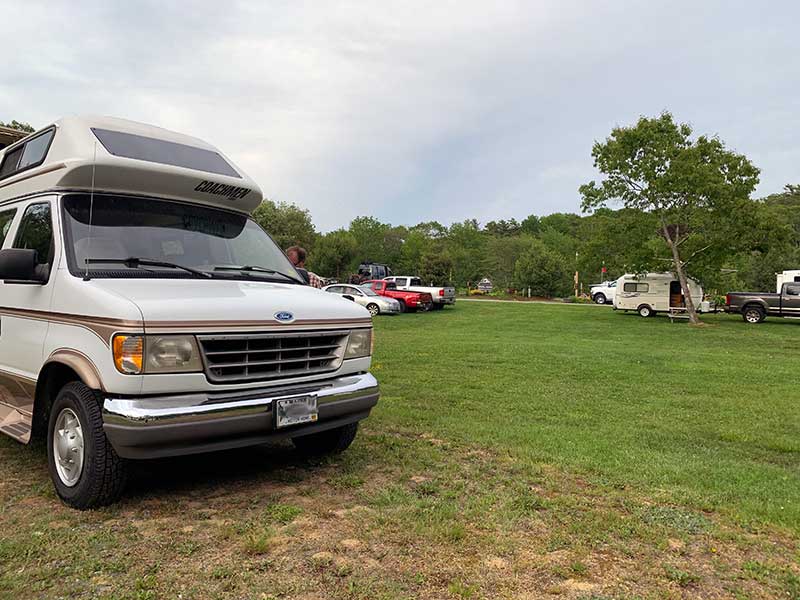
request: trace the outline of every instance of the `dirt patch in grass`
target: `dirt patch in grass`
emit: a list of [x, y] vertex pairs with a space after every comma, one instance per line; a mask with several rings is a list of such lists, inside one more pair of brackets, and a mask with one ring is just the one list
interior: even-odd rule
[[126, 500], [103, 510], [81, 513], [63, 507], [50, 492], [43, 449], [21, 447], [5, 439], [0, 444], [5, 483], [0, 489], [0, 595], [10, 598], [264, 598], [322, 599], [469, 598], [800, 598], [797, 539], [777, 529], [747, 530], [726, 522], [718, 515], [658, 501], [634, 490], [598, 485], [542, 465], [527, 464], [485, 448], [458, 445], [409, 431], [371, 429], [369, 421], [354, 447], [337, 458], [301, 462], [289, 448], [280, 446], [140, 464]]

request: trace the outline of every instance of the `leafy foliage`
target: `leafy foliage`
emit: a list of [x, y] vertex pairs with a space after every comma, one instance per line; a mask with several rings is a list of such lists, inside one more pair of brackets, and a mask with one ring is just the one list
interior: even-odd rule
[[33, 133], [35, 130], [33, 126], [26, 122], [21, 122], [14, 120], [10, 121], [12, 122], [6, 123], [0, 120], [0, 126], [6, 127], [27, 133]]
[[[584, 210], [588, 211], [612, 202], [655, 216], [658, 227], [652, 234], [663, 238], [672, 259], [672, 266], [683, 286], [687, 309], [693, 322], [698, 320], [686, 283], [686, 275], [693, 274], [700, 279], [718, 272], [731, 253], [744, 249], [755, 220], [755, 212], [749, 198], [758, 182], [759, 170], [744, 156], [728, 150], [717, 137], [700, 136], [693, 140], [690, 125], [676, 123], [670, 113], [666, 112], [655, 118], [641, 117], [634, 127], [616, 127], [604, 142], [595, 142], [592, 152], [595, 165], [606, 177], [599, 185], [593, 181], [580, 187]], [[657, 252], [651, 256], [651, 270], [665, 258]]]
[[253, 217], [260, 226], [270, 233], [277, 244], [284, 250], [293, 245], [299, 245], [304, 247], [308, 250], [312, 250], [316, 237], [316, 233], [308, 210], [300, 208], [294, 204], [290, 204], [282, 202], [276, 203], [270, 200], [264, 200], [260, 206], [254, 211]]

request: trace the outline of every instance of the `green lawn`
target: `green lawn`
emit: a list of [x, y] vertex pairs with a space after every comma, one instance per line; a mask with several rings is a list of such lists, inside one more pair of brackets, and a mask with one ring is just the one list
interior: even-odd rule
[[0, 436], [0, 599], [59, 598], [122, 600], [191, 599], [326, 600], [454, 600], [485, 599], [656, 600], [693, 598], [800, 599], [800, 414], [792, 375], [799, 355], [799, 322], [771, 320], [754, 328], [726, 315], [708, 317], [709, 327], [697, 329], [664, 318], [644, 319], [593, 306], [463, 301], [446, 311], [377, 318], [374, 371], [382, 383], [383, 397], [347, 453], [322, 459], [304, 460], [287, 444], [140, 463], [121, 502], [97, 511], [78, 512], [61, 505], [51, 489], [42, 442], [27, 447]]
[[596, 306], [462, 302], [454, 309], [410, 319], [378, 319], [375, 370], [383, 386], [383, 399], [377, 420], [428, 430], [446, 438], [491, 445], [530, 461], [556, 465], [587, 474], [597, 481], [641, 487], [646, 493], [724, 512], [743, 520], [776, 524], [800, 532], [800, 388], [797, 381], [800, 356], [800, 321], [773, 319], [750, 327], [739, 318], [723, 314], [703, 317], [710, 327], [696, 328], [661, 317], [646, 319]]

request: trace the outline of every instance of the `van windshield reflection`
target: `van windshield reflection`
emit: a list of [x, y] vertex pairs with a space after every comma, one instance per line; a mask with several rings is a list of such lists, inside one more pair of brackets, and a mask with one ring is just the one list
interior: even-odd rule
[[304, 283], [284, 254], [267, 234], [251, 219], [245, 215], [198, 205], [167, 201], [95, 194], [93, 202], [86, 193], [64, 197], [64, 222], [68, 263], [72, 274], [96, 277], [192, 277], [192, 271], [206, 272], [214, 278], [233, 278], [269, 280], [296, 283]]

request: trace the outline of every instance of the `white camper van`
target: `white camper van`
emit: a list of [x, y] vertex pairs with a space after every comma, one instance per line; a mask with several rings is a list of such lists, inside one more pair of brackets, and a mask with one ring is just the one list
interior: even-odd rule
[[162, 129], [115, 118], [66, 118], [6, 148], [0, 155], [0, 431], [25, 444], [35, 435], [46, 436], [50, 474], [58, 494], [67, 504], [83, 509], [112, 502], [122, 493], [128, 460], [196, 453], [252, 445], [275, 439], [290, 439], [302, 450], [313, 452], [341, 451], [353, 441], [358, 424], [378, 401], [378, 384], [370, 372], [372, 332], [369, 312], [352, 302], [308, 286], [269, 236], [249, 216], [263, 198], [256, 184], [219, 151], [203, 141]]
[[[613, 303], [614, 309], [626, 311], [636, 311], [643, 317], [649, 317], [660, 312], [668, 313], [685, 311], [685, 299], [679, 281], [676, 276], [671, 273], [648, 273], [643, 275], [628, 274], [624, 275], [617, 280]], [[688, 283], [692, 299], [699, 312], [711, 312], [710, 302], [703, 301], [703, 290], [696, 281], [689, 279]]]

